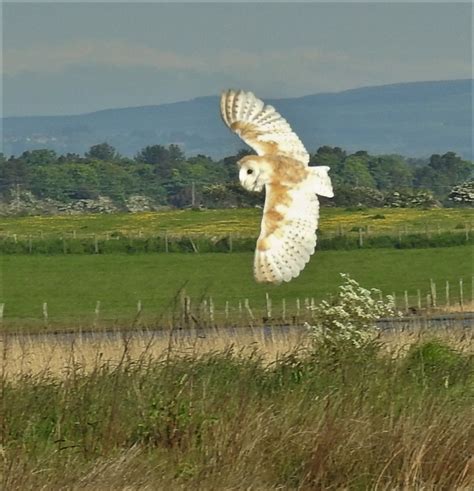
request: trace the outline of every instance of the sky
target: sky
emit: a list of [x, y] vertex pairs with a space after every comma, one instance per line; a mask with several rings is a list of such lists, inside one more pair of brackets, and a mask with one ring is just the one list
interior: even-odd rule
[[128, 1], [123, 3], [65, 2], [4, 3], [2, 15], [3, 44], [2, 48], [3, 116], [77, 114], [103, 109], [165, 103], [218, 94], [224, 88], [232, 87], [255, 91], [262, 98], [289, 97], [368, 86], [411, 81], [472, 78], [472, 3], [381, 2], [283, 3], [141, 3]]

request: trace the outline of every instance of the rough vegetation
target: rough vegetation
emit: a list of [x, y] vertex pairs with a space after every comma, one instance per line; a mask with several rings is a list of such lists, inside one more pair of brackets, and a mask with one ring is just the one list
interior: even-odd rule
[[0, 479], [3, 490], [41, 489], [309, 489], [471, 489], [474, 484], [473, 461], [474, 426], [472, 422], [473, 373], [471, 356], [439, 340], [418, 340], [407, 350], [386, 351], [384, 341], [359, 348], [348, 345], [337, 351], [317, 342], [281, 355], [269, 365], [258, 351], [237, 351], [232, 348], [200, 355], [169, 348], [161, 359], [152, 359], [146, 349], [138, 359], [131, 359], [126, 340], [117, 363], [111, 363], [97, 353], [91, 370], [85, 371], [71, 344], [69, 360], [59, 376], [46, 368], [33, 376], [26, 373], [11, 380], [3, 371], [0, 388], [2, 409]]

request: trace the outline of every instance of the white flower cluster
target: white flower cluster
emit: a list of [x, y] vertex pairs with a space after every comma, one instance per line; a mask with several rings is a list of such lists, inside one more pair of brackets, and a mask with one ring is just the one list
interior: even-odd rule
[[333, 344], [348, 343], [358, 348], [374, 337], [377, 333], [376, 321], [381, 318], [399, 315], [395, 309], [393, 296], [382, 297], [380, 290], [374, 289], [369, 290], [362, 287], [347, 274], [341, 273], [344, 282], [339, 288], [338, 294], [331, 302], [323, 301], [318, 305], [312, 308], [313, 314], [313, 324], [306, 324], [315, 341]]

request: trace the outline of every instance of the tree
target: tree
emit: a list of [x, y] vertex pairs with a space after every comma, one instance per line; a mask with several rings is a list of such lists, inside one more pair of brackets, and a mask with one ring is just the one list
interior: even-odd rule
[[474, 170], [474, 166], [472, 162], [466, 161], [452, 152], [448, 152], [443, 155], [433, 154], [430, 158], [428, 165], [417, 169], [415, 175], [415, 183], [417, 187], [427, 189], [432, 189], [439, 198], [445, 199], [453, 186], [461, 183], [469, 178], [472, 174]]
[[397, 155], [388, 155], [386, 156], [374, 157], [370, 158], [368, 165], [369, 171], [374, 179], [377, 187], [380, 190], [398, 190], [411, 188], [413, 183], [413, 172], [405, 160], [401, 157]]
[[167, 148], [161, 145], [152, 145], [144, 148], [136, 155], [135, 159], [137, 162], [146, 163], [154, 166], [155, 172], [158, 176], [164, 179], [168, 179], [172, 178], [174, 170], [180, 168], [181, 165], [185, 160], [184, 154], [178, 145], [171, 145]]
[[105, 142], [90, 147], [89, 152], [85, 153], [86, 158], [98, 160], [103, 161], [114, 161], [118, 156], [116, 149], [112, 146]]
[[310, 156], [310, 163], [316, 165], [325, 165], [330, 167], [336, 174], [347, 156], [345, 151], [338, 147], [323, 146], [319, 147], [316, 153]]
[[39, 149], [37, 150], [26, 151], [20, 156], [20, 160], [29, 165], [35, 165], [52, 164], [57, 161], [57, 155], [54, 150], [44, 149]]
[[339, 175], [343, 183], [357, 187], [367, 187], [371, 188], [375, 187], [375, 182], [371, 174], [370, 174], [365, 156], [359, 156], [351, 155], [345, 159], [343, 167]]
[[160, 145], [150, 145], [152, 146], [147, 146], [138, 152], [135, 158], [136, 161], [153, 165], [165, 164], [169, 163], [170, 157], [169, 152], [164, 146]]

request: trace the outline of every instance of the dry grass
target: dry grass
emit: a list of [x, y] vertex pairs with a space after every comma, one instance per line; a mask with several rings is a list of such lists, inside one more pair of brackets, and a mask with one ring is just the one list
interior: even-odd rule
[[384, 350], [378, 352], [350, 350], [333, 353], [310, 345], [309, 340], [293, 331], [264, 337], [257, 330], [233, 337], [229, 331], [209, 331], [205, 338], [176, 338], [152, 336], [148, 333], [111, 338], [70, 337], [4, 336], [1, 385], [0, 466], [0, 488], [7, 490], [145, 490], [168, 489], [211, 490], [315, 490], [355, 489], [466, 490], [474, 488], [474, 426], [472, 422], [472, 332], [440, 329], [435, 332], [385, 332], [380, 339]]
[[[55, 377], [65, 377], [73, 367], [85, 375], [105, 364], [114, 368], [125, 359], [130, 362], [137, 362], [144, 359], [148, 361], [159, 361], [169, 357], [197, 357], [207, 354], [224, 352], [231, 349], [243, 355], [258, 353], [264, 363], [270, 364], [289, 353], [298, 352], [305, 353], [312, 346], [307, 331], [303, 328], [284, 329], [276, 327], [263, 330], [259, 328], [209, 329], [202, 331], [190, 330], [185, 332], [175, 331], [147, 331], [116, 333], [112, 332], [83, 334], [78, 333], [51, 335], [7, 335], [1, 338], [3, 352], [2, 363], [2, 372], [10, 379], [17, 379], [25, 375], [36, 376], [46, 373]], [[474, 335], [470, 329], [416, 329], [388, 330], [381, 333], [380, 338], [384, 352], [396, 357], [407, 352], [413, 344], [435, 339], [441, 341], [459, 352], [474, 353]]]
[[207, 329], [203, 331], [189, 330], [185, 333], [178, 331], [150, 331], [115, 333], [111, 332], [86, 334], [77, 333], [53, 335], [8, 335], [3, 337], [3, 372], [9, 377], [17, 378], [26, 375], [36, 376], [42, 373], [47, 373], [54, 376], [65, 376], [72, 365], [85, 373], [89, 373], [104, 363], [114, 368], [125, 358], [129, 361], [136, 362], [141, 359], [158, 361], [170, 356], [177, 357], [199, 356], [210, 353], [223, 352], [232, 349], [244, 355], [257, 351], [266, 363], [274, 362], [279, 357], [300, 347], [308, 346], [307, 334], [305, 330], [297, 330], [267, 329], [239, 328], [235, 329]]

